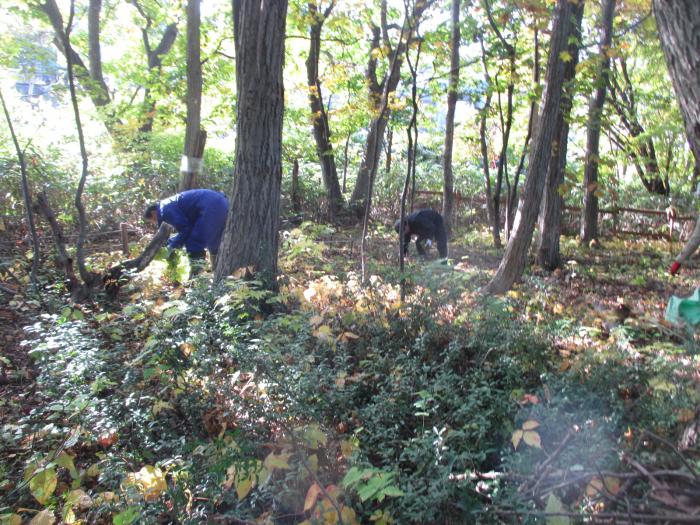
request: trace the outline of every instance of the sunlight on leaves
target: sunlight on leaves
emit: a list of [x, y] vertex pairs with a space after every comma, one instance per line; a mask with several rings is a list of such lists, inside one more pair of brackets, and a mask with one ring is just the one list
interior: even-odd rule
[[167, 484], [163, 473], [161, 469], [150, 465], [146, 465], [137, 472], [128, 474], [125, 484], [127, 486], [132, 486], [138, 489], [142, 494], [146, 501], [156, 501], [162, 493], [167, 489]]

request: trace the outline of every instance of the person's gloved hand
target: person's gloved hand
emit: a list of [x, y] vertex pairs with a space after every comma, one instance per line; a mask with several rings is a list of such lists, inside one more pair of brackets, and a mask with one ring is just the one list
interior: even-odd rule
[[674, 261], [669, 270], [670, 275], [675, 275], [677, 274], [679, 270], [681, 265], [678, 261]]

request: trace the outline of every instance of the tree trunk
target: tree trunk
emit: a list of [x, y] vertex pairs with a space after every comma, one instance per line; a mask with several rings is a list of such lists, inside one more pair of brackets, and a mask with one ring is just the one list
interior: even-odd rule
[[[500, 120], [500, 127], [502, 132], [501, 143], [501, 150], [498, 160], [496, 179], [493, 197], [494, 215], [499, 219], [496, 223], [500, 239], [500, 209], [502, 188], [504, 180], [508, 188], [508, 197], [511, 193], [511, 189], [508, 174], [508, 151], [509, 139], [512, 126], [514, 82], [516, 75], [516, 48], [504, 38], [496, 23], [491, 12], [490, 4], [488, 0], [484, 4], [489, 23], [494, 33], [505, 51], [509, 65], [507, 89], [506, 93], [507, 103], [505, 120], [503, 115], [500, 89], [498, 93], [498, 104]], [[495, 78], [498, 79], [498, 73]]]
[[238, 268], [249, 268], [257, 274], [267, 289], [276, 289], [280, 192], [282, 168], [281, 163], [281, 140], [284, 99], [283, 94], [283, 65], [287, 0], [233, 0], [236, 49], [237, 113], [236, 156], [233, 186], [230, 199], [229, 215], [216, 261], [215, 278], [218, 282]]
[[333, 152], [328, 116], [325, 110], [319, 78], [319, 66], [321, 42], [321, 34], [324, 23], [336, 3], [332, 1], [322, 14], [316, 2], [308, 2], [310, 24], [309, 25], [310, 47], [306, 64], [310, 106], [312, 115], [313, 133], [321, 166], [322, 176], [328, 199], [329, 220], [334, 221], [338, 212], [344, 205], [344, 199], [340, 189], [335, 159]]
[[[646, 133], [637, 115], [633, 84], [629, 76], [625, 58], [621, 56], [617, 60], [620, 66], [619, 73], [615, 67], [611, 69], [608, 76], [609, 84], [610, 104], [618, 116], [620, 124], [633, 139], [637, 139]], [[654, 144], [652, 137], [639, 140], [639, 145], [625, 137], [613, 127], [612, 130], [615, 141], [628, 156], [632, 162], [644, 187], [652, 194], [669, 195], [670, 187], [661, 176]], [[623, 83], [619, 81], [620, 76]]]
[[700, 64], [700, 47], [698, 27], [700, 27], [700, 3], [696, 0], [653, 0], [653, 7], [662, 46], [673, 85], [683, 116], [687, 138], [697, 166], [700, 162], [700, 78], [698, 74], [698, 64]]
[[598, 211], [599, 207], [597, 195], [598, 183], [599, 146], [602, 114], [606, 96], [610, 66], [610, 58], [608, 54], [612, 41], [613, 22], [615, 7], [615, 0], [605, 0], [602, 6], [602, 35], [599, 53], [600, 66], [595, 93], [590, 103], [587, 137], [586, 160], [584, 172], [583, 192], [584, 194], [580, 236], [583, 242], [588, 242], [598, 238]]
[[573, 102], [574, 92], [573, 82], [579, 57], [579, 48], [581, 41], [581, 25], [583, 13], [583, 2], [575, 8], [572, 16], [573, 24], [568, 51], [571, 58], [567, 63], [564, 75], [564, 91], [555, 127], [555, 141], [552, 146], [547, 172], [547, 178], [539, 218], [539, 229], [540, 233], [537, 259], [540, 266], [550, 271], [555, 269], [561, 265], [560, 248], [561, 224], [561, 214], [564, 202], [559, 190], [565, 176], [566, 158], [568, 144], [569, 118]]
[[299, 191], [299, 164], [298, 159], [294, 158], [293, 165], [291, 181], [291, 196], [292, 208], [295, 213], [300, 213], [301, 209], [301, 201]]
[[201, 174], [201, 166], [206, 137], [206, 132], [200, 128], [201, 118], [202, 75], [200, 39], [200, 0], [187, 0], [187, 97], [186, 102], [187, 110], [183, 157], [180, 169], [180, 178], [179, 191], [184, 191], [195, 187], [197, 175]]
[[490, 87], [490, 75], [488, 69], [486, 58], [486, 51], [483, 44], [483, 40], [480, 36], [479, 40], [482, 54], [482, 63], [484, 70], [484, 74], [487, 86], [486, 98], [483, 107], [480, 111], [479, 124], [479, 131], [483, 170], [485, 181], [485, 190], [488, 221], [491, 228], [494, 245], [497, 249], [501, 247], [500, 230], [500, 218], [496, 213], [490, 179], [488, 148], [486, 133], [487, 118], [490, 107], [492, 96], [492, 91]]
[[[160, 41], [154, 50], [151, 48], [149, 38], [149, 31], [153, 23], [152, 19], [141, 7], [136, 0], [131, 0], [132, 3], [146, 20], [146, 27], [142, 29], [142, 38], [145, 50], [148, 60], [148, 68], [151, 77], [155, 73], [158, 78], [161, 74], [162, 59], [161, 57], [169, 52], [174, 43], [178, 33], [177, 25], [174, 23], [167, 25], [163, 32]], [[152, 95], [152, 90], [148, 87], [144, 91], [143, 110], [144, 120], [138, 131], [145, 133], [151, 133], [155, 119], [157, 101]]]
[[[386, 0], [381, 1], [381, 27], [373, 27], [373, 38], [366, 76], [369, 88], [369, 94], [370, 102], [374, 111], [378, 112], [382, 106], [386, 106], [388, 101], [383, 99], [395, 91], [400, 79], [400, 72], [402, 60], [406, 47], [412, 43], [414, 38], [414, 29], [417, 25], [424, 11], [428, 6], [429, 2], [417, 2], [411, 15], [411, 20], [407, 30], [402, 30], [395, 50], [388, 39], [387, 6]], [[358, 214], [362, 213], [370, 183], [370, 173], [376, 173], [379, 159], [378, 151], [383, 145], [389, 111], [385, 111], [385, 116], [380, 119], [372, 118], [364, 150], [362, 161], [350, 200], [350, 205]], [[396, 63], [385, 76], [380, 84], [377, 78], [377, 51], [380, 47], [380, 38], [383, 34], [383, 47], [388, 51], [388, 56], [396, 56]]]
[[558, 0], [555, 10], [546, 77], [546, 84], [543, 97], [541, 116], [532, 147], [523, 193], [520, 199], [514, 225], [514, 232], [509, 241], [503, 258], [495, 275], [484, 289], [484, 293], [502, 293], [510, 289], [513, 283], [521, 277], [527, 262], [527, 255], [539, 209], [546, 178], [546, 174], [561, 100], [563, 82], [566, 63], [561, 60], [560, 54], [567, 49], [569, 37], [573, 28], [571, 20], [575, 7], [569, 0]]
[[443, 162], [443, 176], [444, 180], [442, 213], [448, 235], [451, 235], [454, 200], [454, 179], [452, 167], [452, 159], [454, 135], [454, 125], [459, 77], [459, 58], [460, 36], [459, 16], [460, 12], [460, 0], [452, 0], [452, 29], [450, 42], [451, 52], [451, 68], [448, 89], [446, 123]]
[[[506, 235], [509, 240], [513, 225], [518, 192], [519, 182], [525, 163], [526, 158], [533, 132], [537, 124], [538, 115], [537, 113], [538, 109], [537, 100], [533, 97], [530, 106], [527, 131], [518, 165], [515, 172], [511, 191], [509, 192], [506, 213]], [[533, 83], [536, 88], [540, 83], [540, 61], [539, 32], [537, 26], [537, 20], [535, 20], [534, 37]]]
[[[72, 62], [76, 77], [96, 108], [104, 108], [109, 105], [111, 101], [108, 89], [102, 74], [102, 69], [100, 47], [100, 22], [101, 0], [90, 0], [88, 11], [88, 21], [89, 67], [85, 65], [82, 59], [74, 49], [66, 50], [64, 46], [65, 30], [61, 13], [55, 0], [46, 0], [38, 6], [46, 15], [54, 31], [54, 44], [63, 55]], [[104, 117], [103, 122], [111, 136], [115, 136], [116, 132], [113, 112], [108, 112]], [[66, 56], [70, 52], [70, 57]]]

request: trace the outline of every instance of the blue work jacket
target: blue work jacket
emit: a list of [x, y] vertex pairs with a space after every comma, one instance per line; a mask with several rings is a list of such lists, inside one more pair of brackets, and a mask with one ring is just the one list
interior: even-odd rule
[[168, 248], [175, 249], [184, 246], [189, 254], [201, 254], [206, 249], [216, 255], [228, 214], [228, 200], [223, 193], [208, 189], [195, 189], [180, 193], [160, 202], [157, 210], [158, 224], [165, 222], [175, 228], [179, 232], [168, 241]]

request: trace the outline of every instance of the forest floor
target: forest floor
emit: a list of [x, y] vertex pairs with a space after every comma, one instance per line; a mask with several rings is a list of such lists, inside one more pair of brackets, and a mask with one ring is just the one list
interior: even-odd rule
[[[398, 438], [408, 440], [393, 452], [375, 452], [358, 444], [363, 428], [374, 448], [394, 435], [385, 426], [400, 412], [425, 425], [430, 403], [437, 404], [438, 379], [415, 375], [408, 393], [397, 388], [382, 404], [407, 396], [409, 405], [385, 413], [373, 405], [350, 407], [345, 418], [342, 407], [370, 394], [342, 397], [366, 376], [380, 382], [382, 372], [361, 364], [373, 354], [372, 346], [396, 333], [398, 355], [387, 365], [399, 384], [416, 363], [402, 360], [403, 349], [426, 337], [418, 365], [459, 344], [462, 358], [485, 364], [494, 348], [513, 349], [513, 359], [528, 359], [529, 335], [543, 332], [546, 345], [520, 383], [510, 375], [481, 378], [503, 410], [495, 412], [497, 440], [488, 447], [517, 446], [521, 438], [533, 449], [546, 449], [543, 457], [509, 452], [497, 461], [492, 450], [478, 461], [458, 456], [455, 462], [478, 465], [470, 476], [484, 476], [465, 506], [492, 504], [486, 518], [507, 520], [514, 514], [531, 519], [576, 516], [580, 511], [614, 521], [625, 499], [630, 522], [653, 523], [668, 516], [685, 523], [700, 515], [698, 501], [700, 457], [692, 429], [698, 422], [700, 383], [695, 337], [663, 320], [670, 295], [689, 296], [697, 284], [699, 266], [691, 261], [675, 278], [666, 274], [673, 257], [668, 242], [604, 239], [594, 248], [579, 245], [575, 239], [562, 238], [563, 267], [550, 274], [531, 265], [522, 281], [502, 298], [505, 321], [519, 327], [514, 339], [497, 339], [512, 328], [494, 326], [496, 335], [464, 334], [464, 328], [479, 326], [484, 301], [479, 292], [499, 265], [501, 252], [490, 245], [486, 229], [457, 230], [450, 244], [450, 266], [416, 258], [413, 244], [407, 262], [411, 296], [421, 328], [408, 325], [407, 314], [395, 314], [397, 270], [395, 234], [376, 231], [368, 245], [367, 273], [379, 276], [375, 297], [362, 296], [348, 284], [361, 270], [357, 228], [332, 231], [312, 225], [283, 235], [280, 263], [287, 312], [302, 304], [306, 317], [287, 316], [300, 343], [283, 337], [287, 328], [239, 313], [241, 330], [264, 339], [278, 328], [285, 351], [280, 363], [303, 375], [309, 371], [305, 359], [350, 361], [350, 367], [329, 377], [311, 374], [293, 395], [306, 400], [320, 383], [340, 400], [329, 414], [299, 402], [299, 414], [287, 406], [291, 420], [302, 421], [306, 409], [321, 426], [311, 439], [307, 425], [302, 443], [314, 442], [295, 469], [290, 458], [302, 455], [298, 443], [291, 445], [279, 435], [294, 433], [278, 415], [264, 432], [249, 422], [249, 432], [266, 434], [254, 453], [274, 483], [297, 495], [297, 503], [275, 498], [276, 511], [262, 500], [241, 510], [251, 489], [264, 483], [232, 469], [217, 470], [219, 491], [234, 488], [237, 497], [176, 495], [178, 461], [151, 452], [162, 448], [174, 456], [172, 441], [161, 445], [124, 437], [126, 427], [137, 425], [123, 400], [132, 399], [135, 391], [146, 387], [155, 401], [139, 425], [168, 413], [174, 434], [205, 446], [196, 426], [215, 441], [231, 429], [229, 401], [223, 401], [216, 378], [205, 388], [215, 392], [204, 405], [182, 403], [186, 374], [171, 377], [179, 386], [163, 382], [157, 394], [148, 377], [174, 364], [146, 359], [151, 341], [179, 341], [175, 334], [206, 317], [206, 307], [181, 325], [176, 324], [187, 297], [198, 294], [194, 280], [181, 285], [168, 280], [162, 263], [124, 288], [117, 304], [70, 305], [47, 286], [47, 297], [33, 298], [16, 278], [27, 263], [14, 255], [11, 279], [0, 271], [3, 284], [19, 292], [0, 295], [0, 421], [4, 442], [0, 464], [0, 524], [60, 515], [64, 522], [162, 522], [176, 516], [178, 522], [197, 523], [195, 501], [228, 517], [233, 511], [256, 518], [238, 523], [299, 522], [324, 516], [325, 523], [403, 520], [454, 520], [463, 515], [433, 492], [421, 493], [409, 476], [400, 484], [376, 469], [388, 467], [409, 442], [423, 440], [419, 431], [409, 440], [404, 429]], [[609, 447], [589, 464], [583, 461], [578, 485], [553, 465], [571, 460], [573, 442], [599, 439]], [[191, 352], [213, 337], [210, 332], [173, 344], [187, 358], [198, 355], [195, 371], [204, 374], [213, 358], [218, 364], [211, 378], [223, 374], [221, 362], [244, 369], [245, 357], [203, 357]], [[346, 468], [321, 466], [321, 443], [335, 443], [340, 463], [351, 465], [345, 435], [361, 448], [365, 469], [353, 480]], [[486, 474], [487, 465], [517, 483], [523, 502], [499, 501]], [[455, 428], [460, 420], [443, 401], [424, 445], [431, 450], [442, 418]], [[66, 379], [83, 347], [87, 367], [104, 370], [81, 386], [75, 374]], [[586, 384], [585, 390], [615, 393], [600, 405], [563, 384]], [[577, 400], [596, 415], [573, 424], [565, 406]], [[119, 482], [91, 471], [92, 466], [108, 463], [129, 474]], [[48, 347], [72, 351], [71, 358], [30, 358], [29, 351]], [[415, 500], [441, 514], [431, 515], [395, 501], [415, 489]], [[583, 436], [582, 424], [598, 421], [606, 437]], [[248, 304], [259, 296], [236, 289], [232, 300]], [[132, 384], [122, 364], [127, 360], [141, 379]], [[243, 398], [253, 379], [229, 387]], [[651, 436], [661, 445], [640, 460]], [[140, 500], [128, 492], [128, 479], [143, 492]], [[641, 441], [625, 445], [635, 424]], [[298, 478], [293, 483], [277, 474], [292, 469]], [[89, 345], [67, 330], [76, 323]], [[269, 393], [263, 398], [267, 417], [273, 411]], [[461, 406], [482, 400], [467, 392]], [[332, 344], [335, 356], [325, 355], [322, 343]], [[74, 408], [74, 400], [91, 398], [90, 404]], [[311, 481], [302, 482], [298, 470], [307, 471]], [[151, 465], [156, 460], [169, 479]], [[159, 508], [147, 509], [160, 495]], [[58, 401], [64, 408], [46, 409]], [[109, 407], [112, 396], [120, 408]], [[375, 322], [359, 319], [367, 313]], [[154, 346], [167, 355], [167, 346]]]

